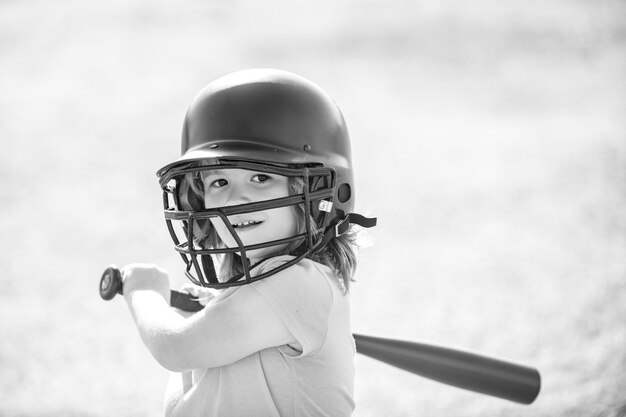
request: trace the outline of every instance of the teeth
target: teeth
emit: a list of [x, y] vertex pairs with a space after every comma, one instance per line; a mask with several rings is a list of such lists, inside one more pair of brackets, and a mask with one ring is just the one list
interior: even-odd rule
[[259, 224], [262, 222], [258, 221], [244, 221], [246, 222], [235, 223], [231, 225], [235, 228], [241, 227], [245, 227], [251, 225]]

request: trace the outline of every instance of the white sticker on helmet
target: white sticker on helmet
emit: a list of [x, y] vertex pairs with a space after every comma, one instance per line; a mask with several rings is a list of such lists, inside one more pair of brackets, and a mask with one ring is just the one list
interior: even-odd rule
[[318, 207], [320, 211], [329, 212], [331, 212], [333, 204], [332, 202], [325, 200], [321, 200], [319, 203]]

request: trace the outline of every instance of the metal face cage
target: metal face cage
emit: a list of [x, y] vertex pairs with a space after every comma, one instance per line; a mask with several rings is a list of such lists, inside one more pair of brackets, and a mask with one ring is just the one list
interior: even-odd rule
[[[260, 280], [289, 267], [323, 246], [323, 233], [333, 219], [333, 201], [336, 184], [336, 175], [333, 169], [319, 164], [294, 166], [283, 166], [257, 162], [213, 159], [189, 162], [176, 166], [161, 174], [159, 182], [162, 187], [165, 222], [176, 249], [186, 266], [185, 275], [196, 285], [213, 288], [224, 288], [243, 285]], [[263, 173], [280, 175], [292, 180], [299, 178], [303, 185], [301, 193], [238, 205], [205, 208], [204, 198], [199, 197], [189, 184], [189, 177], [200, 178], [202, 172], [216, 169], [243, 169]], [[285, 238], [249, 245], [244, 244], [227, 216], [275, 209], [282, 207], [295, 207], [302, 215], [302, 222], [296, 234]], [[279, 255], [292, 255], [290, 260], [260, 274], [255, 274], [254, 268], [267, 259]], [[237, 244], [229, 246], [218, 239], [206, 238], [217, 234], [211, 225], [220, 221]], [[227, 277], [218, 272], [218, 267], [228, 256], [238, 258], [239, 271]], [[247, 254], [251, 251], [264, 248], [275, 248], [271, 255], [253, 265], [249, 262]], [[290, 248], [286, 253], [284, 247]]]

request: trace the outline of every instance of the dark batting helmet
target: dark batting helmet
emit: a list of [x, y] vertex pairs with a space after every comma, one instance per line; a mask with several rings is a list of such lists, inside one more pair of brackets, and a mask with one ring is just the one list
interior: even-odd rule
[[[165, 215], [168, 228], [178, 251], [187, 265], [187, 275], [195, 284], [217, 288], [244, 284], [264, 278], [297, 262], [304, 257], [320, 249], [332, 238], [346, 231], [351, 222], [368, 227], [374, 225], [374, 219], [367, 219], [353, 213], [355, 197], [349, 134], [342, 114], [335, 102], [320, 88], [304, 78], [288, 72], [269, 69], [251, 69], [237, 72], [221, 77], [200, 91], [186, 113], [182, 135], [181, 157], [160, 169], [157, 174], [164, 192]], [[281, 175], [291, 178], [300, 178], [304, 186], [301, 193], [277, 199], [225, 207], [208, 207], [191, 184], [190, 177], [200, 181], [202, 171], [235, 168]], [[303, 209], [306, 229], [288, 239], [247, 246], [242, 243], [226, 216], [280, 207], [298, 205]], [[211, 256], [234, 252], [246, 260], [246, 251], [285, 244], [291, 243], [293, 259], [280, 267], [253, 277], [250, 273], [251, 265], [244, 261], [242, 273], [225, 279], [217, 280]], [[220, 217], [237, 242], [236, 248], [200, 243], [199, 230], [210, 228], [208, 220]]]

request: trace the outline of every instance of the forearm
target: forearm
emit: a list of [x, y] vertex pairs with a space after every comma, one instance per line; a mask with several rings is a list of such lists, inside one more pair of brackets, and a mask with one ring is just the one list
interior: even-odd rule
[[171, 309], [167, 300], [157, 292], [150, 290], [136, 290], [126, 295], [127, 304], [137, 327], [142, 340], [150, 352], [161, 365], [168, 369], [175, 371], [181, 371], [176, 369], [172, 366], [176, 361], [176, 356], [180, 353], [176, 341], [176, 336], [186, 320]]
[[137, 268], [128, 273], [128, 281], [124, 281], [124, 295], [143, 342], [156, 360], [165, 368], [171, 371], [180, 372], [200, 368], [212, 368], [228, 365], [265, 348], [295, 343], [294, 337], [271, 305], [254, 289], [241, 288], [230, 296], [208, 305], [201, 311], [188, 318], [183, 318], [169, 306], [170, 289], [169, 284], [162, 275], [146, 268]]

